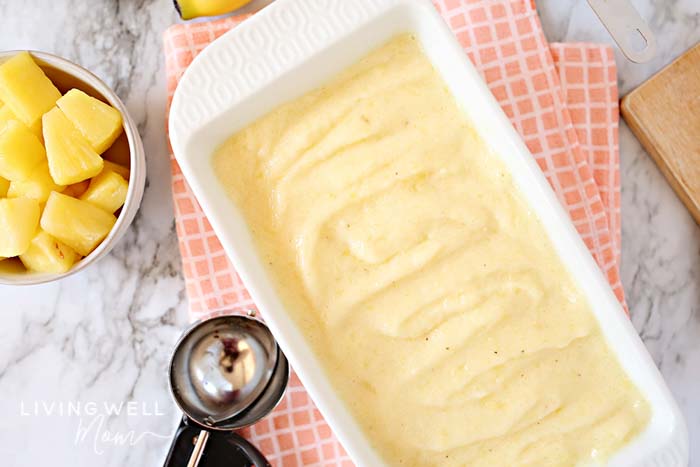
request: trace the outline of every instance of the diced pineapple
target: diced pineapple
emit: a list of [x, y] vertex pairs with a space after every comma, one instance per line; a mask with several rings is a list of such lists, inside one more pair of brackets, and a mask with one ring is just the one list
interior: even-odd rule
[[65, 187], [55, 183], [50, 175], [47, 162], [44, 162], [35, 167], [35, 168], [27, 179], [22, 181], [11, 181], [7, 196], [11, 198], [25, 197], [35, 199], [41, 203], [43, 203], [48, 199], [49, 195], [52, 191], [62, 191]]
[[39, 204], [36, 200], [27, 198], [4, 198], [0, 200], [0, 256], [5, 257], [10, 257], [19, 255], [25, 252], [28, 248], [31, 240], [34, 236], [39, 222], [40, 211]]
[[28, 178], [37, 165], [46, 160], [46, 154], [43, 146], [37, 137], [27, 129], [27, 127], [18, 121], [12, 120], [5, 124], [4, 128], [0, 129], [0, 176], [9, 180], [24, 180]]
[[71, 196], [75, 198], [79, 198], [88, 188], [90, 184], [90, 180], [84, 180], [84, 181], [69, 185], [61, 192], [66, 195]]
[[103, 159], [116, 163], [125, 167], [129, 167], [130, 163], [130, 156], [131, 150], [128, 137], [122, 132], [122, 133], [115, 141], [102, 155]]
[[[0, 131], [9, 120], [15, 120], [21, 122], [16, 116], [10, 109], [9, 106], [2, 106], [0, 109]], [[30, 127], [26, 127], [33, 133], [41, 140], [43, 138], [41, 126], [41, 119], [39, 119]]]
[[8, 106], [0, 106], [0, 131], [2, 131], [7, 122], [11, 120], [17, 120], [16, 116], [10, 111]]
[[110, 147], [122, 131], [122, 117], [119, 111], [113, 107], [77, 89], [71, 89], [55, 103], [89, 142], [94, 150], [100, 154]]
[[104, 171], [90, 181], [90, 185], [86, 192], [79, 199], [87, 201], [103, 209], [108, 212], [113, 213], [123, 205], [126, 199], [128, 188], [128, 182], [117, 173], [110, 171]]
[[41, 116], [52, 108], [61, 96], [60, 92], [27, 52], [21, 52], [0, 65], [0, 98], [25, 125], [32, 127]]
[[72, 124], [59, 108], [55, 107], [43, 116], [43, 131], [50, 173], [56, 183], [63, 185], [67, 185], [79, 182], [95, 176], [100, 173], [103, 167], [103, 160], [92, 148], [90, 144]]
[[7, 194], [10, 185], [10, 181], [0, 177], [0, 198], [5, 197]]
[[82, 256], [87, 256], [109, 233], [116, 221], [115, 216], [87, 202], [56, 192], [51, 192], [41, 217], [40, 225], [47, 232], [72, 248]]
[[102, 173], [109, 171], [112, 171], [118, 174], [128, 182], [130, 175], [130, 170], [127, 168], [121, 165], [105, 159], [104, 162], [104, 167]]
[[31, 241], [29, 247], [19, 258], [28, 270], [36, 272], [55, 273], [62, 273], [69, 270], [79, 257], [73, 249], [53, 237], [42, 229], [37, 234]]

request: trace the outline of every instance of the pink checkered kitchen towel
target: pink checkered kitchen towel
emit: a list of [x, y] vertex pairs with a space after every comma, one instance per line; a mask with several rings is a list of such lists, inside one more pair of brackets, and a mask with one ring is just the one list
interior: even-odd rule
[[[591, 44], [547, 44], [532, 0], [435, 0], [436, 5], [534, 156], [624, 306], [624, 296], [619, 277], [620, 240], [620, 189], [618, 143], [618, 116], [616, 70], [612, 51], [609, 47]], [[171, 156], [175, 214], [192, 320], [214, 313], [242, 312], [254, 305], [187, 184], [176, 162]], [[263, 451], [273, 465], [294, 466], [306, 465], [345, 466], [353, 465], [294, 373], [287, 393], [280, 406], [268, 417], [242, 433]], [[215, 21], [174, 25], [163, 34], [170, 99], [181, 76], [194, 57], [212, 41], [241, 22], [245, 17], [231, 17]]]

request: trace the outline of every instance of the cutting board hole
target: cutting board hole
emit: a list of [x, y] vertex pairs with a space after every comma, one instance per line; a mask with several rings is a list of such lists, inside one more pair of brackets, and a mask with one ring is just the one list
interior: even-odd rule
[[640, 29], [634, 29], [628, 31], [626, 37], [626, 41], [630, 49], [636, 52], [641, 52], [645, 50], [648, 46], [648, 41]]

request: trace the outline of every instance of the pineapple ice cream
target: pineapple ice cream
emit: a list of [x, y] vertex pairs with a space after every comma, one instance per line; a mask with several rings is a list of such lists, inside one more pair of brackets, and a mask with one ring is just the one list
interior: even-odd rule
[[520, 194], [501, 159], [487, 147], [415, 41], [408, 35], [396, 38], [321, 87], [274, 110], [227, 140], [212, 158], [216, 174], [244, 216], [277, 291], [351, 414], [390, 466], [451, 466], [490, 467], [599, 465], [644, 429], [650, 417], [649, 406], [609, 348], [587, 301], [550, 244], [546, 231]]
[[105, 154], [123, 132], [122, 117], [118, 110], [78, 89], [70, 89], [63, 96], [28, 52], [21, 52], [0, 65], [0, 261], [20, 261], [28, 272], [61, 273], [67, 271], [81, 258], [90, 254], [107, 236], [118, 219], [115, 215], [125, 202], [128, 191], [129, 169], [104, 158]]

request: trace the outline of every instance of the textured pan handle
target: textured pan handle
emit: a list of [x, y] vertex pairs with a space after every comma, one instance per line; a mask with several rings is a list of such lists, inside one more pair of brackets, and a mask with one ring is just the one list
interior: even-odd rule
[[[635, 9], [629, 0], [588, 0], [589, 4], [613, 38], [625, 56], [632, 61], [638, 63], [648, 62], [654, 57], [656, 49], [656, 40], [648, 25]], [[642, 49], [637, 51], [632, 40], [635, 35], [641, 35], [647, 45]]]

